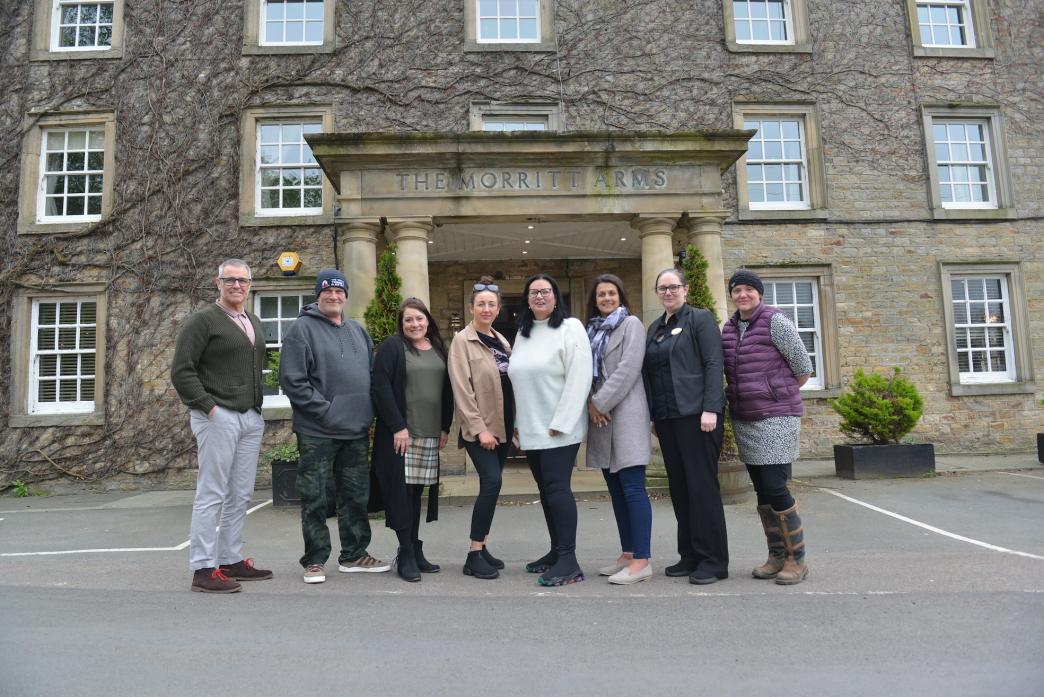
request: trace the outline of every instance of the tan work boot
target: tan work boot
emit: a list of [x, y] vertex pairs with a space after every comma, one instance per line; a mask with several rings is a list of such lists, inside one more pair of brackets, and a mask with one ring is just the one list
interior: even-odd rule
[[759, 505], [757, 508], [767, 540], [768, 552], [767, 561], [762, 565], [753, 569], [752, 577], [762, 579], [774, 579], [783, 568], [786, 554], [781, 530], [777, 514], [773, 511], [770, 505]]
[[785, 558], [783, 567], [776, 576], [775, 583], [782, 585], [792, 585], [800, 583], [808, 576], [809, 570], [805, 562], [805, 548], [802, 524], [796, 504], [783, 512], [775, 513], [779, 521], [785, 552]]

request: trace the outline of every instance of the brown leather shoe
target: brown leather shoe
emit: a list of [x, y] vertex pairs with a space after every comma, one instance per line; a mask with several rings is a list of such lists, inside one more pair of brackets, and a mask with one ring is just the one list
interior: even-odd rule
[[238, 581], [249, 581], [266, 580], [274, 578], [271, 570], [257, 569], [254, 565], [253, 558], [246, 558], [234, 564], [228, 565], [222, 565], [219, 567], [221, 572], [231, 579]]
[[194, 571], [193, 580], [191, 586], [191, 591], [195, 592], [214, 593], [232, 593], [241, 591], [241, 585], [238, 583], [229, 579], [220, 569], [208, 568], [205, 568]]

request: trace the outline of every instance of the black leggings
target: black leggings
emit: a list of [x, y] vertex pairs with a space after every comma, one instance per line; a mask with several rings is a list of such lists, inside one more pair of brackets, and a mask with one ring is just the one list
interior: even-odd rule
[[479, 475], [479, 491], [474, 504], [471, 524], [470, 539], [474, 542], [483, 542], [490, 531], [502, 482], [502, 473], [511, 443], [502, 443], [492, 450], [485, 450], [477, 440], [473, 442], [465, 442], [465, 448]]
[[775, 511], [780, 512], [787, 510], [794, 505], [795, 501], [788, 489], [787, 483], [791, 476], [791, 463], [783, 464], [757, 465], [745, 465], [756, 492], [758, 505], [770, 505]]
[[409, 513], [411, 517], [411, 524], [409, 529], [404, 528], [395, 531], [400, 545], [411, 544], [419, 539], [419, 529], [421, 513], [421, 506], [423, 491], [426, 485], [418, 484], [407, 484], [406, 486], [409, 509]]
[[556, 448], [526, 451], [527, 461], [538, 487], [541, 504], [547, 525], [552, 549], [561, 555], [575, 552], [577, 520], [577, 508], [570, 481], [579, 447], [578, 443]]

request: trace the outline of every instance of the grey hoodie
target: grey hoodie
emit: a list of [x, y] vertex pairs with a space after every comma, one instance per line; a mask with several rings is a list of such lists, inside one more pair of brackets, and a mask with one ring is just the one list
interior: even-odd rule
[[293, 431], [305, 435], [348, 440], [366, 437], [373, 415], [370, 393], [373, 347], [371, 338], [359, 323], [346, 318], [339, 327], [321, 314], [315, 304], [303, 306], [298, 318], [284, 336], [280, 358], [280, 385], [293, 407]]

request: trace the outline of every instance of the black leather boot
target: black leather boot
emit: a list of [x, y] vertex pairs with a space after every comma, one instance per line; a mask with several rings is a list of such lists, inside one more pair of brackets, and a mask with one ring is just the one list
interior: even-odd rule
[[403, 580], [411, 582], [416, 582], [421, 580], [421, 576], [420, 571], [417, 565], [415, 552], [412, 546], [399, 546], [396, 562], [397, 573]]
[[413, 549], [415, 554], [416, 564], [420, 572], [425, 573], [436, 573], [440, 571], [441, 567], [428, 561], [423, 554], [423, 542], [419, 540], [415, 540], [413, 543]]
[[499, 571], [487, 562], [480, 551], [469, 551], [463, 570], [464, 575], [472, 576], [481, 579], [495, 579], [499, 577]]

